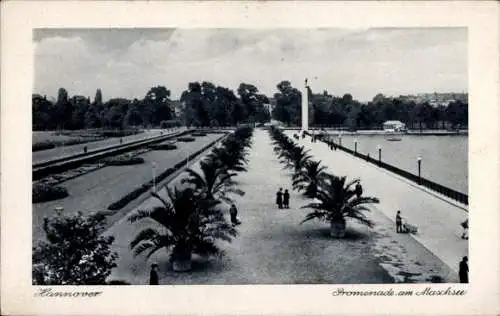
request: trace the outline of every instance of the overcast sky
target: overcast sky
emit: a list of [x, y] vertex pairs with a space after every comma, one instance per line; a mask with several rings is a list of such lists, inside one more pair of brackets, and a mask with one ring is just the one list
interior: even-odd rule
[[296, 87], [302, 86], [305, 77], [309, 78], [309, 83], [314, 93], [326, 90], [335, 95], [352, 94], [354, 98], [362, 101], [371, 100], [376, 93], [394, 95], [427, 92], [467, 92], [467, 30], [463, 28], [381, 28], [376, 29], [285, 29], [263, 30], [225, 29], [162, 29], [54, 30], [42, 29], [34, 31], [35, 51], [35, 71], [34, 92], [56, 97], [59, 87], [65, 87], [70, 95], [80, 94], [94, 98], [96, 88], [101, 88], [104, 100], [115, 97], [142, 98], [151, 86], [163, 85], [172, 91], [172, 99], [177, 99], [190, 82], [206, 80], [236, 90], [240, 82], [255, 84], [260, 91], [270, 96], [275, 93], [277, 83], [287, 79]]

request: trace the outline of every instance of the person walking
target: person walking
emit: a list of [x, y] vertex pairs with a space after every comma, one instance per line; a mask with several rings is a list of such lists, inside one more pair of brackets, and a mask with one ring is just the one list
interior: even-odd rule
[[150, 277], [149, 284], [152, 285], [159, 285], [158, 270], [158, 265], [155, 263], [154, 262], [151, 266]]
[[461, 223], [461, 227], [462, 226], [464, 230], [462, 235], [461, 238], [464, 239], [468, 240], [468, 232], [469, 228], [468, 223], [468, 219], [465, 220], [465, 221]]
[[289, 209], [289, 203], [290, 195], [287, 189], [285, 189], [285, 191], [283, 195], [283, 204], [284, 208]]
[[469, 273], [468, 264], [468, 257], [466, 256], [464, 256], [462, 260], [459, 264], [459, 275], [460, 283], [468, 283], [468, 271]]
[[279, 209], [282, 209], [283, 197], [282, 188], [280, 188], [278, 192], [276, 194], [276, 202], [278, 206]]
[[236, 207], [234, 203], [233, 203], [230, 208], [229, 210], [231, 221], [231, 222], [233, 225], [233, 226], [241, 224], [241, 220], [240, 222], [237, 217], [238, 212]]
[[396, 232], [398, 233], [402, 233], [403, 231], [402, 226], [402, 222], [401, 211], [399, 210], [397, 211], [396, 220]]
[[358, 182], [355, 187], [355, 193], [358, 198], [360, 198], [363, 192], [362, 186], [361, 186], [359, 182]]

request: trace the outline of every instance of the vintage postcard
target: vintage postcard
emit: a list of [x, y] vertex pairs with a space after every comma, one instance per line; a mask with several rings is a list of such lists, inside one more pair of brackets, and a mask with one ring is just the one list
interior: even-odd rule
[[499, 98], [498, 4], [491, 2], [187, 2], [20, 2], [2, 3], [2, 194], [2, 311], [9, 315], [56, 314], [134, 315], [181, 314], [432, 314], [499, 314], [498, 222]]

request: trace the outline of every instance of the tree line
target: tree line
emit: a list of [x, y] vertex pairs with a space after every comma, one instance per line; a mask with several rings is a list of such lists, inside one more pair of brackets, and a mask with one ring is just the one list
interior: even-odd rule
[[[378, 93], [371, 101], [364, 103], [357, 101], [349, 94], [345, 94], [341, 97], [330, 95], [326, 89], [323, 93], [315, 94], [308, 87], [310, 125], [314, 126], [347, 128], [352, 129], [380, 129], [384, 121], [397, 120], [404, 122], [408, 128], [430, 129], [468, 127], [468, 103], [457, 99], [447, 106], [441, 105], [434, 107], [428, 102], [416, 102], [403, 96], [397, 97], [388, 97]], [[282, 81], [277, 86], [278, 91], [274, 96], [276, 104], [272, 113], [273, 118], [289, 126], [300, 125], [301, 121], [301, 92], [292, 86], [289, 81]]]
[[[170, 90], [163, 86], [152, 87], [141, 100], [136, 99], [114, 98], [103, 103], [101, 90], [97, 89], [93, 102], [90, 97], [78, 96], [69, 97], [65, 88], [59, 88], [57, 101], [53, 102], [38, 94], [32, 95], [32, 119], [33, 130], [44, 130], [98, 128], [119, 129], [131, 127], [150, 127], [180, 125], [203, 127], [216, 126], [233, 126], [243, 123], [267, 123], [271, 117], [289, 126], [299, 126], [301, 122], [301, 92], [288, 81], [283, 81], [277, 84], [277, 91], [274, 95], [272, 114], [269, 110], [270, 99], [260, 92], [256, 86], [248, 83], [241, 83], [235, 92], [227, 87], [217, 86], [209, 81], [189, 83], [187, 89], [181, 94], [180, 101], [172, 101]], [[308, 90], [310, 104], [309, 117], [311, 126], [332, 127], [355, 129], [380, 129], [384, 121], [393, 120], [403, 121], [409, 128], [418, 128], [443, 129], [464, 127], [468, 126], [468, 101], [455, 100], [447, 106], [440, 105], [436, 107], [427, 102], [416, 102], [406, 97], [388, 97], [378, 93], [370, 102], [363, 103], [353, 99], [352, 95], [334, 96], [326, 91], [318, 94]]]
[[171, 100], [171, 92], [164, 86], [151, 87], [142, 100], [137, 99], [115, 98], [103, 102], [101, 89], [97, 89], [93, 102], [89, 97], [75, 95], [70, 98], [65, 88], [59, 88], [57, 100], [53, 102], [38, 94], [32, 94], [32, 124], [33, 130], [54, 130], [63, 129], [72, 130], [92, 128], [122, 129], [132, 127], [155, 127], [168, 125], [209, 126], [230, 126], [242, 123], [265, 122], [269, 121], [271, 115], [265, 105], [270, 103], [265, 95], [259, 93], [258, 89], [253, 84], [241, 83], [237, 90], [237, 95], [230, 89], [205, 81], [189, 83], [187, 90], [182, 93], [180, 101], [185, 105], [176, 112], [176, 101]]

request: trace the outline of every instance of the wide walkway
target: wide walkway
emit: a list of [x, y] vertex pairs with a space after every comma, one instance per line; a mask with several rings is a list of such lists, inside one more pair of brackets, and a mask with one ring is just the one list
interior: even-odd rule
[[[414, 238], [450, 267], [453, 271], [458, 272], [458, 264], [462, 257], [468, 254], [468, 242], [460, 238], [463, 230], [460, 225], [467, 217], [467, 212], [460, 208], [423, 190], [416, 185], [412, 185], [387, 171], [344, 152], [339, 150], [335, 151], [330, 150], [327, 145], [321, 142], [311, 143], [310, 138], [300, 139], [299, 143], [310, 149], [315, 158], [322, 161], [334, 175], [346, 176], [350, 179], [360, 177], [365, 195], [378, 197], [381, 202], [376, 207], [393, 221], [398, 209], [402, 211], [402, 215], [408, 222], [418, 226], [419, 232]], [[288, 136], [292, 137], [294, 131], [284, 131]]]
[[[299, 225], [308, 211], [299, 208], [309, 202], [291, 190], [291, 209], [279, 210], [275, 205], [275, 194], [279, 187], [291, 189], [291, 179], [289, 171], [283, 169], [272, 149], [271, 139], [267, 131], [257, 129], [254, 133], [253, 145], [249, 158], [248, 172], [242, 173], [236, 178], [239, 187], [247, 193], [237, 199], [240, 219], [243, 223], [238, 227], [239, 234], [230, 244], [223, 242], [219, 243], [226, 254], [220, 258], [213, 258], [206, 260], [195, 258], [193, 271], [186, 273], [174, 273], [168, 267], [168, 251], [161, 250], [147, 261], [143, 256], [134, 258], [129, 247], [130, 242], [140, 230], [155, 225], [154, 221], [146, 220], [132, 225], [124, 218], [109, 229], [106, 233], [115, 236], [114, 250], [119, 253], [119, 262], [110, 279], [125, 280], [133, 284], [148, 284], [150, 264], [155, 261], [159, 264], [160, 276], [160, 284], [346, 284], [373, 283], [391, 283], [395, 281], [380, 264], [380, 257], [373, 251], [377, 246], [377, 233], [365, 227], [350, 222], [346, 239], [333, 239], [329, 237], [329, 224], [313, 221]], [[159, 204], [155, 199], [147, 199], [138, 209], [150, 208]], [[179, 185], [178, 178], [169, 185]]]
[[[32, 164], [40, 163], [54, 159], [73, 155], [84, 152], [83, 151], [86, 146], [89, 152], [98, 149], [107, 148], [107, 147], [120, 145], [120, 137], [111, 137], [103, 140], [79, 144], [67, 146], [62, 146], [51, 149], [33, 152], [32, 155]], [[185, 130], [185, 126], [180, 128], [172, 129], [168, 131], [159, 129], [145, 130], [143, 133], [122, 137], [123, 144], [134, 141], [143, 140], [157, 136], [160, 136], [162, 132], [164, 135], [173, 134]]]

